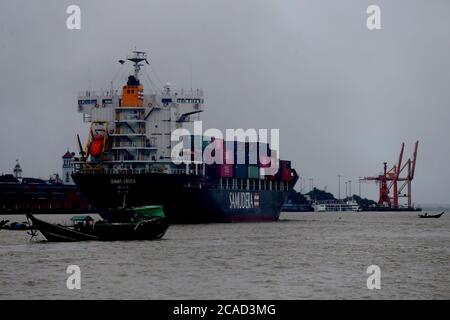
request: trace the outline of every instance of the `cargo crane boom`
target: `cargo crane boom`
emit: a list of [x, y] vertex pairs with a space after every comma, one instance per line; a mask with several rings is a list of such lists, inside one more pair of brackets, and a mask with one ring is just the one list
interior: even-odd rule
[[[407, 198], [407, 204], [408, 208], [412, 208], [412, 199], [411, 195], [412, 191], [412, 181], [414, 177], [418, 148], [418, 141], [416, 141], [412, 158], [409, 158], [403, 165], [404, 143], [402, 143], [400, 152], [397, 164], [393, 166], [389, 171], [388, 169], [387, 162], [384, 162], [383, 173], [377, 176], [364, 177], [361, 181], [375, 181], [379, 186], [379, 196], [378, 205], [381, 207], [385, 207], [397, 209], [399, 208], [399, 197]], [[407, 193], [402, 193], [406, 186], [407, 188]], [[399, 182], [401, 182], [400, 188], [399, 186]], [[392, 197], [391, 194], [391, 189], [392, 191]]]

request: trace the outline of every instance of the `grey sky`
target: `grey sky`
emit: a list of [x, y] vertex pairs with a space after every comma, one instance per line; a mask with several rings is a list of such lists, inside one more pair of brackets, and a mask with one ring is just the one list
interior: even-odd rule
[[[378, 174], [384, 161], [392, 163], [397, 159], [401, 141], [405, 142], [408, 157], [415, 140], [420, 140], [419, 154], [413, 191], [413, 202], [449, 203], [450, 159], [449, 136], [450, 108], [450, 2], [446, 0], [421, 1], [251, 0], [158, 0], [149, 1], [0, 1], [0, 172], [11, 172], [16, 158], [20, 159], [25, 176], [45, 176], [61, 170], [61, 157], [67, 148], [75, 151], [75, 135], [88, 133], [76, 108], [77, 91], [89, 88], [107, 88], [120, 67], [117, 61], [135, 47], [148, 51], [152, 68], [163, 82], [170, 82], [175, 88], [190, 87], [191, 69], [193, 86], [204, 88], [207, 100], [207, 112], [203, 114], [204, 126], [222, 128], [281, 128], [281, 157], [289, 159], [304, 178], [314, 177], [315, 186], [337, 193], [337, 173], [354, 181], [360, 176]], [[369, 31], [366, 27], [366, 7], [377, 3], [382, 9], [382, 31]], [[66, 29], [66, 7], [78, 3], [82, 12], [82, 28], [79, 32]], [[377, 188], [374, 184], [364, 184], [362, 195], [376, 197]], [[114, 83], [117, 88], [126, 77], [116, 78]], [[352, 189], [356, 193], [358, 188], [355, 182]]]

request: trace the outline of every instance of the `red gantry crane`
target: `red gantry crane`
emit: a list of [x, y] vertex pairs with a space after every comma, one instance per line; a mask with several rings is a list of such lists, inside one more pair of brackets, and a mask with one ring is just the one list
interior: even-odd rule
[[[379, 198], [378, 205], [380, 206], [398, 209], [399, 207], [399, 198], [402, 197], [407, 198], [407, 204], [408, 208], [412, 208], [411, 187], [412, 181], [414, 177], [418, 146], [418, 141], [416, 141], [412, 158], [410, 158], [403, 164], [404, 143], [402, 143], [398, 163], [389, 170], [387, 170], [387, 162], [384, 162], [384, 173], [377, 176], [365, 177], [361, 181], [375, 181], [379, 186]], [[407, 188], [406, 193], [402, 193], [406, 186]], [[392, 191], [392, 197], [391, 194], [391, 189]]]

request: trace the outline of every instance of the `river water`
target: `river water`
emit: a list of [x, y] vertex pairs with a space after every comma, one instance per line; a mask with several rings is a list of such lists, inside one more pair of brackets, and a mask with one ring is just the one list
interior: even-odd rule
[[[0, 230], [0, 299], [450, 299], [450, 214], [446, 214], [439, 219], [419, 219], [416, 213], [386, 213], [283, 213], [279, 222], [259, 223], [180, 225], [171, 226], [162, 240], [154, 241], [51, 243], [40, 241], [30, 242], [26, 232]], [[69, 290], [66, 285], [67, 275], [66, 270], [69, 265], [78, 265], [81, 270], [81, 290]], [[378, 265], [381, 272], [381, 289], [368, 290], [366, 282], [369, 276], [366, 272], [369, 265]], [[61, 223], [69, 220], [68, 215], [44, 216], [40, 219]], [[23, 221], [23, 216], [0, 216], [0, 220]]]

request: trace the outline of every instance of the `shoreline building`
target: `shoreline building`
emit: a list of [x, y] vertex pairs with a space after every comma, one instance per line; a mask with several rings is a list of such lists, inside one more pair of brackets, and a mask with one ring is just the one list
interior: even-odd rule
[[62, 157], [63, 161], [62, 170], [62, 176], [63, 184], [73, 185], [74, 183], [72, 179], [72, 174], [74, 171], [74, 160], [75, 154], [70, 152], [68, 149], [67, 151]]

